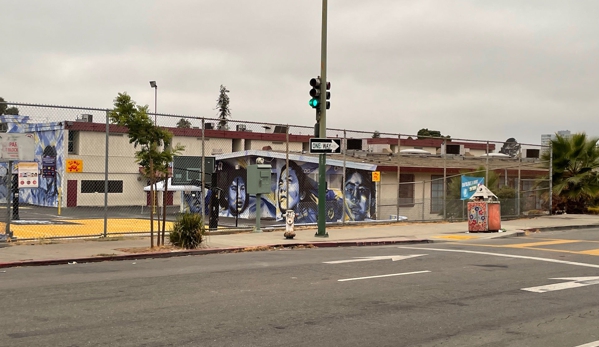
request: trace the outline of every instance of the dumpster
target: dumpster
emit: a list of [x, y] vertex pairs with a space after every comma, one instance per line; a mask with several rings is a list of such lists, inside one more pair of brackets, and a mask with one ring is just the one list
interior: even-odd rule
[[470, 199], [473, 201], [468, 202], [467, 206], [468, 214], [468, 232], [488, 232], [499, 231], [501, 228], [501, 214], [500, 203], [496, 195], [491, 192], [485, 185], [479, 185], [475, 194]]

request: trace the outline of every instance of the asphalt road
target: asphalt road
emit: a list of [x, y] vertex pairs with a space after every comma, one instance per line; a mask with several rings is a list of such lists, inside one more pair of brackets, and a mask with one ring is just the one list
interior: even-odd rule
[[590, 347], [599, 345], [599, 229], [535, 234], [529, 237], [478, 241], [398, 246], [288, 250], [148, 260], [5, 269], [0, 272], [0, 294], [2, 298], [0, 321], [0, 346], [427, 346], [477, 346]]

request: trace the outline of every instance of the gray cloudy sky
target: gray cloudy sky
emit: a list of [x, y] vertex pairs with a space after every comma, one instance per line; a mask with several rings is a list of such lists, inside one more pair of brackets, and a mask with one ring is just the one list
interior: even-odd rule
[[[540, 143], [540, 134], [564, 130], [599, 135], [595, 127], [599, 100], [599, 1], [503, 0], [499, 1], [417, 0], [329, 0], [328, 71], [332, 96], [326, 125], [337, 128], [414, 134], [421, 128], [436, 129], [455, 138], [502, 140], [514, 136], [519, 142]], [[215, 103], [221, 83], [230, 90], [232, 119], [314, 125], [314, 112], [308, 105], [309, 79], [320, 73], [320, 48], [321, 0], [83, 0], [3, 0], [0, 26], [3, 50], [0, 61], [0, 95], [9, 101], [109, 108], [118, 92], [126, 91], [140, 104], [154, 105], [154, 94], [147, 81], [158, 81], [158, 112], [215, 117]]]

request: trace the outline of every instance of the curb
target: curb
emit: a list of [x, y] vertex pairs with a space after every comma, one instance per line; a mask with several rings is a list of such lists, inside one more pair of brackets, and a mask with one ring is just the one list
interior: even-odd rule
[[527, 228], [519, 230], [514, 231], [509, 234], [500, 236], [493, 238], [499, 238], [522, 237], [527, 235], [532, 232], [555, 231], [565, 230], [580, 229], [595, 228], [599, 227], [599, 224], [589, 224], [587, 225], [561, 226], [549, 227]]
[[599, 224], [590, 224], [586, 225], [582, 225], [566, 226], [544, 227], [536, 228], [532, 228], [522, 229], [525, 231], [557, 231], [561, 230], [580, 229], [595, 228], [599, 227]]
[[21, 261], [4, 263], [0, 263], [0, 268], [23, 267], [57, 265], [63, 265], [71, 263], [93, 263], [109, 261], [142, 260], [140, 259], [168, 258], [186, 256], [192, 256], [223, 253], [235, 253], [239, 252], [275, 248], [289, 248], [305, 246], [312, 246], [318, 248], [345, 247], [360, 246], [376, 246], [400, 244], [432, 243], [436, 241], [426, 239], [416, 239], [412, 240], [385, 240], [377, 241], [373, 240], [369, 241], [350, 241], [328, 242], [307, 242], [279, 244], [274, 244], [255, 246], [204, 249], [183, 251], [143, 253], [107, 256], [43, 260]]

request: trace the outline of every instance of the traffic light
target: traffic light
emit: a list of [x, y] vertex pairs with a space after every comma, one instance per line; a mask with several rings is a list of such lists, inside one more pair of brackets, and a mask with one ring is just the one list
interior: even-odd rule
[[[312, 108], [319, 109], [320, 107], [320, 103], [321, 89], [322, 85], [320, 77], [310, 79], [310, 84], [312, 88], [309, 93], [312, 98], [309, 102], [309, 104]], [[326, 91], [326, 99], [329, 100], [330, 98], [330, 92]], [[326, 109], [330, 109], [330, 103], [328, 100], [326, 103]], [[326, 89], [330, 89], [330, 82], [326, 82]]]
[[309, 100], [309, 105], [313, 108], [319, 108], [320, 102], [320, 90], [321, 82], [320, 77], [315, 77], [317, 78], [312, 78], [310, 81], [310, 86], [311, 84], [312, 88], [309, 93], [309, 95], [313, 98]]

